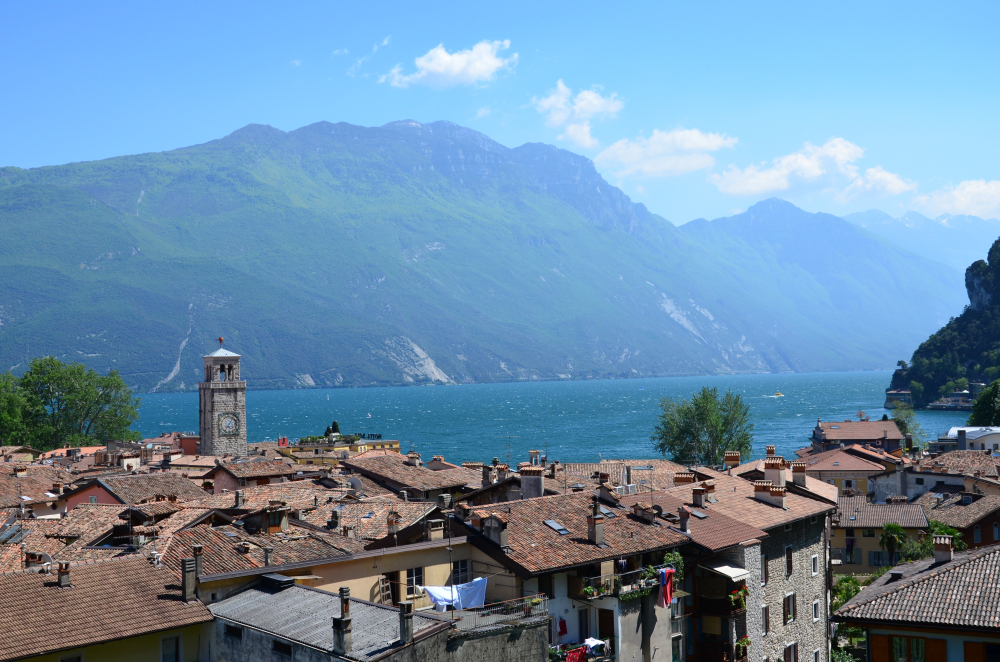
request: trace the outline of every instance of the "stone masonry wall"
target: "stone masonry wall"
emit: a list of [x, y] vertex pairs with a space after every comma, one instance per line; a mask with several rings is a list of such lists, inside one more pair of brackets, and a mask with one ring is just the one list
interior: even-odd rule
[[[783, 659], [785, 645], [798, 643], [798, 658], [800, 662], [814, 662], [814, 651], [819, 650], [819, 662], [829, 662], [827, 579], [828, 562], [826, 553], [825, 530], [826, 524], [824, 516], [817, 516], [813, 522], [810, 518], [792, 523], [789, 531], [783, 525], [767, 530], [769, 537], [763, 540], [759, 551], [767, 557], [769, 580], [761, 589], [761, 599], [754, 602], [757, 606], [757, 621], [761, 621], [760, 605], [767, 604], [770, 611], [770, 632], [754, 640], [751, 655], [753, 660], [772, 659]], [[783, 624], [783, 600], [788, 593], [795, 593], [797, 607], [794, 621]], [[793, 573], [786, 576], [785, 548], [791, 544], [793, 552]], [[813, 602], [819, 603], [819, 619], [813, 620]], [[812, 574], [812, 556], [817, 556], [818, 574]], [[748, 626], [750, 617], [750, 603], [748, 599]]]

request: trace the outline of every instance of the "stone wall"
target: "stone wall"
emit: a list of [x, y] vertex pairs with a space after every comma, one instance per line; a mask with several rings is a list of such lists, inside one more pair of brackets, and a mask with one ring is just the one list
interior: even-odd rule
[[[757, 606], [756, 618], [758, 623], [762, 620], [760, 605], [767, 604], [770, 611], [770, 632], [756, 639], [751, 650], [752, 660], [771, 659], [783, 659], [785, 645], [798, 643], [798, 659], [802, 662], [813, 662], [813, 651], [820, 650], [820, 662], [829, 662], [827, 579], [828, 562], [826, 554], [825, 532], [826, 524], [824, 516], [816, 516], [815, 520], [808, 518], [791, 524], [788, 531], [783, 525], [767, 530], [769, 535], [760, 545], [760, 552], [768, 558], [769, 579], [766, 585], [760, 588], [760, 600], [754, 602]], [[796, 614], [793, 622], [783, 623], [783, 600], [788, 593], [796, 594]], [[785, 548], [791, 544], [793, 553], [793, 573], [786, 576]], [[819, 603], [819, 619], [813, 620], [813, 602]], [[813, 574], [811, 558], [817, 556], [818, 573]], [[748, 600], [748, 626], [751, 618], [750, 600]]]
[[[421, 662], [506, 662], [544, 662], [548, 660], [548, 636], [549, 622], [543, 621], [536, 625], [520, 627], [483, 634], [468, 634], [452, 631], [445, 646], [437, 653], [430, 651], [413, 660]], [[394, 657], [393, 662], [398, 659]]]
[[[247, 453], [247, 417], [245, 396], [246, 382], [203, 382], [199, 384], [199, 427], [200, 437], [199, 448], [201, 454], [210, 455], [245, 457]], [[235, 411], [239, 419], [239, 433], [231, 436], [219, 434], [218, 414]]]

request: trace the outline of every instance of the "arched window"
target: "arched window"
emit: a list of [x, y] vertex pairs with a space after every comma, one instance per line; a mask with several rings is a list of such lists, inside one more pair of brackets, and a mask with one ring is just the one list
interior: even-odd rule
[[973, 532], [974, 543], [981, 543], [981, 533], [980, 526], [976, 525]]
[[993, 541], [1000, 541], [1000, 523], [993, 523]]

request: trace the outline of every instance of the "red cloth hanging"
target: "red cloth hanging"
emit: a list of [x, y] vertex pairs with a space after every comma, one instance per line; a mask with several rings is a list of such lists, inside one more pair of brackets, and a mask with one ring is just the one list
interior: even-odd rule
[[581, 647], [567, 652], [566, 662], [586, 662], [586, 647]]
[[660, 579], [660, 590], [657, 602], [657, 607], [667, 607], [673, 599], [673, 576], [676, 570], [668, 568], [664, 568], [659, 571]]
[[558, 631], [559, 636], [565, 636], [568, 632], [567, 621], [563, 618], [559, 618]]

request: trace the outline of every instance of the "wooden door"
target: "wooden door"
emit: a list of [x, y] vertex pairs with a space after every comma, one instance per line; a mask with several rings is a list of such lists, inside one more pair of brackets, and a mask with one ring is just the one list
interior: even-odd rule
[[613, 610], [603, 609], [598, 609], [598, 638], [604, 640], [611, 638], [615, 636], [615, 619]]

